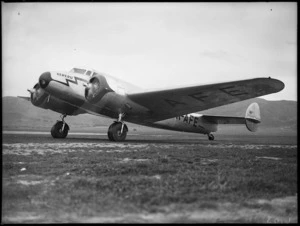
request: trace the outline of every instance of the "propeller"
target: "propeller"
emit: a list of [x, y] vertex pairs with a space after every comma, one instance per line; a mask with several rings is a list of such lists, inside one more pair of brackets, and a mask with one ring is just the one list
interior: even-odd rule
[[27, 89], [27, 90], [30, 94], [31, 101], [34, 103], [37, 103], [35, 102], [39, 101], [39, 99], [43, 97], [44, 91], [41, 89], [39, 84], [38, 83], [31, 89]]
[[86, 100], [93, 104], [98, 102], [102, 99], [105, 94], [109, 92], [113, 92], [113, 91], [109, 86], [107, 83], [106, 78], [102, 75], [97, 74], [96, 76], [92, 77], [89, 81], [85, 86], [85, 96]]
[[31, 89], [27, 89], [27, 91], [31, 94], [35, 93], [37, 91], [33, 88]]
[[100, 81], [96, 78], [92, 79], [91, 80], [86, 86], [85, 93], [86, 99], [90, 101], [101, 92]]

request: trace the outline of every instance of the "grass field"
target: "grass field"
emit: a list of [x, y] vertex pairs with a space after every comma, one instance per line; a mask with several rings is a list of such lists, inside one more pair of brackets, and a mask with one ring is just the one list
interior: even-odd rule
[[181, 142], [163, 141], [142, 142], [134, 141], [119, 143], [112, 143], [105, 140], [85, 139], [76, 139], [54, 140], [47, 136], [39, 137], [16, 135], [5, 135], [3, 141], [2, 219], [2, 223], [32, 223], [85, 222], [89, 223], [102, 222], [132, 223], [165, 222], [169, 223], [222, 222], [263, 223], [282, 223], [297, 222], [297, 144], [274, 144], [271, 140], [276, 138], [270, 138], [268, 143], [257, 142], [253, 144], [244, 140], [192, 142], [186, 139]]

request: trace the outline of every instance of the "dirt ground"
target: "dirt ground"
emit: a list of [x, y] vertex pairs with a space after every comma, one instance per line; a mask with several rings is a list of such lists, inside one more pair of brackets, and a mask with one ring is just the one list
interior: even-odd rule
[[133, 135], [128, 137], [127, 142], [115, 143], [107, 141], [106, 135], [74, 134], [63, 140], [53, 139], [47, 134], [4, 133], [2, 148], [2, 223], [231, 223], [298, 223], [297, 200], [297, 139], [289, 137], [258, 137], [249, 136], [233, 137], [220, 135], [216, 141], [210, 141], [193, 136], [187, 136], [150, 134], [146, 136]]

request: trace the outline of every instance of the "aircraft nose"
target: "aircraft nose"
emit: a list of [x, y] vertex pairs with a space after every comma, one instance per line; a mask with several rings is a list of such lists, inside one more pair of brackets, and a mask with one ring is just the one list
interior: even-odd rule
[[44, 72], [39, 78], [39, 83], [42, 88], [46, 88], [51, 80], [52, 80], [51, 75], [51, 73], [49, 72]]

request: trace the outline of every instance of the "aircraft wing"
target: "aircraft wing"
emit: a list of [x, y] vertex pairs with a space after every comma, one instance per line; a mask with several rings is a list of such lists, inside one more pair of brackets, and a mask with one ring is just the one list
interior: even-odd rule
[[196, 112], [249, 99], [269, 94], [278, 92], [284, 88], [284, 83], [279, 80], [268, 78], [254, 78], [256, 79], [251, 79], [229, 82], [205, 85], [200, 85], [196, 86], [172, 89], [130, 94], [128, 96], [131, 100], [149, 109], [149, 117], [142, 119], [151, 122], [162, 120], [194, 112]]
[[21, 98], [26, 100], [29, 101], [32, 99], [30, 97], [18, 96], [16, 97]]

